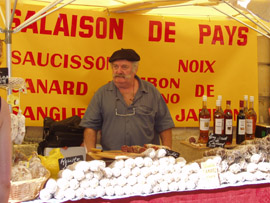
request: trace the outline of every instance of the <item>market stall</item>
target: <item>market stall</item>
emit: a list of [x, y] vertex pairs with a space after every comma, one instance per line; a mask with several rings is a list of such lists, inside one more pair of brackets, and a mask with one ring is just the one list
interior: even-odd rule
[[[49, 168], [54, 178], [45, 177], [48, 181], [40, 188], [38, 198], [32, 202], [65, 202], [70, 200], [79, 202], [90, 201], [123, 201], [128, 200], [160, 201], [165, 198], [172, 201], [185, 200], [189, 198], [193, 200], [209, 198], [216, 202], [218, 197], [221, 198], [227, 197], [226, 202], [234, 198], [240, 198], [241, 195], [245, 194], [244, 200], [250, 201], [255, 198], [254, 194], [259, 198], [265, 199], [264, 192], [269, 190], [269, 183], [270, 165], [268, 152], [270, 136], [269, 135], [263, 138], [257, 138], [252, 141], [247, 142], [232, 149], [220, 148], [213, 148], [204, 152], [204, 157], [189, 163], [182, 157], [161, 146], [145, 146], [145, 151], [141, 153], [135, 152], [101, 152], [96, 150], [88, 155], [95, 155], [96, 159], [91, 161], [79, 161], [71, 163], [59, 171], [54, 167]], [[29, 176], [26, 174], [27, 168], [23, 170], [17, 169], [15, 177], [21, 180]], [[46, 172], [39, 166], [38, 172], [34, 167], [35, 174], [45, 174]], [[31, 165], [40, 163], [32, 157], [29, 163]], [[19, 196], [15, 189], [12, 193], [14, 200]], [[24, 193], [28, 194], [32, 191], [25, 185]], [[58, 160], [50, 160], [48, 164], [53, 165]], [[105, 162], [104, 158], [111, 158], [111, 163]], [[46, 167], [46, 161], [42, 162]], [[247, 190], [251, 193], [246, 195]], [[24, 198], [23, 194], [20, 198]], [[226, 196], [230, 193], [229, 197]]]
[[[152, 16], [158, 6], [166, 11], [169, 2], [159, 2], [154, 6], [147, 1], [145, 4], [136, 3], [128, 5], [113, 5], [108, 8], [102, 7], [102, 13], [94, 12], [89, 18], [97, 22], [94, 28], [98, 30], [93, 38], [88, 36], [84, 40], [82, 30], [70, 29], [68, 27], [77, 23], [77, 18], [82, 19], [89, 17], [88, 10], [83, 10], [79, 15], [73, 15], [74, 8], [55, 15], [47, 21], [43, 20], [40, 27], [35, 22], [41, 19], [38, 15], [32, 20], [13, 28], [14, 34], [23, 30], [23, 34], [14, 39], [15, 44], [13, 52], [9, 52], [10, 39], [7, 34], [7, 67], [14, 73], [9, 75], [26, 77], [26, 82], [18, 81], [19, 86], [8, 86], [7, 91], [14, 89], [24, 92], [27, 88], [31, 95], [9, 98], [14, 103], [13, 110], [23, 109], [15, 117], [26, 116], [26, 125], [42, 126], [44, 117], [52, 117], [56, 120], [61, 120], [71, 115], [77, 114], [82, 116], [89, 99], [98, 85], [87, 81], [98, 77], [102, 79], [96, 83], [105, 83], [109, 77], [108, 69], [105, 64], [109, 54], [108, 50], [98, 49], [91, 55], [84, 55], [83, 51], [74, 53], [88, 40], [96, 47], [100, 47], [100, 42], [104, 39], [106, 47], [112, 47], [121, 41], [121, 46], [125, 46], [132, 41], [132, 37], [122, 41], [123, 34], [120, 28], [131, 36], [134, 31], [131, 25], [127, 25], [122, 22], [138, 23], [150, 33], [141, 32], [140, 39], [149, 38], [147, 42], [140, 40], [132, 45], [138, 48], [147, 43], [147, 47], [141, 50], [146, 58], [152, 56], [151, 49], [162, 50], [156, 55], [160, 58], [173, 47], [176, 52], [160, 63], [158, 67], [166, 66], [169, 61], [179, 61], [169, 63], [168, 68], [175, 67], [165, 75], [155, 70], [142, 70], [142, 75], [160, 88], [173, 113], [174, 120], [177, 127], [198, 127], [197, 109], [201, 108], [201, 94], [205, 85], [211, 98], [221, 92], [226, 98], [230, 98], [234, 103], [233, 109], [237, 115], [239, 95], [235, 93], [244, 92], [250, 85], [249, 94], [258, 95], [257, 79], [250, 81], [251, 76], [257, 76], [256, 63], [256, 42], [257, 32], [264, 36], [269, 37], [267, 29], [258, 25], [259, 30], [244, 21], [227, 22], [221, 21], [206, 22], [183, 19]], [[176, 152], [176, 145], [183, 144], [195, 151], [205, 154], [199, 159], [194, 159], [190, 162], [186, 161], [185, 157], [174, 157], [159, 150], [150, 147], [143, 153], [125, 153], [101, 155], [96, 151], [89, 155], [96, 161], [85, 161], [84, 156], [74, 157], [72, 153], [67, 156], [72, 158], [72, 163], [58, 171], [58, 160], [65, 157], [59, 152], [58, 157], [53, 159], [54, 169], [48, 168], [53, 162], [46, 163], [45, 157], [40, 156], [41, 162], [36, 159], [28, 164], [35, 163], [34, 170], [29, 172], [28, 167], [17, 170], [14, 181], [26, 181], [14, 191], [14, 199], [20, 198], [36, 189], [32, 202], [124, 202], [128, 201], [141, 202], [149, 201], [156, 202], [196, 201], [205, 202], [211, 200], [216, 201], [231, 202], [236, 198], [243, 202], [259, 200], [265, 201], [264, 193], [269, 192], [269, 137], [259, 138], [240, 146], [235, 144], [224, 148], [210, 148], [204, 145], [194, 146], [188, 139], [178, 143], [176, 141], [173, 148]], [[39, 9], [40, 5], [33, 6], [28, 4], [15, 15], [16, 24], [23, 18], [27, 18]], [[196, 30], [192, 36], [182, 41], [181, 48], [176, 41], [181, 38], [185, 39], [186, 33], [178, 30], [176, 35], [171, 28], [179, 24], [189, 30]], [[244, 72], [244, 79], [234, 84], [228, 84], [226, 77], [222, 77], [225, 67], [230, 73], [239, 68], [233, 75], [233, 81], [237, 79], [240, 72]], [[203, 8], [210, 7], [225, 16], [218, 6], [220, 2], [192, 3]], [[24, 132], [22, 126], [16, 125], [21, 135], [14, 134], [13, 141], [20, 145], [23, 140]], [[159, 38], [153, 30], [159, 26], [165, 26], [165, 38]], [[32, 178], [25, 180], [16, 178], [21, 171], [27, 172]], [[107, 36], [98, 29], [102, 24], [110, 24]], [[51, 40], [58, 44], [55, 51], [49, 51], [51, 43], [41, 43], [42, 39], [47, 42]], [[146, 17], [137, 16], [136, 20], [130, 13], [145, 13], [145, 10], [151, 10]], [[236, 59], [228, 60], [218, 54], [218, 51], [240, 60], [235, 64]], [[152, 62], [147, 61], [142, 64], [149, 67], [157, 65]], [[181, 87], [183, 83], [189, 87], [194, 87], [192, 92]], [[206, 46], [211, 53], [201, 57]], [[231, 33], [237, 31], [237, 40], [233, 40]], [[228, 35], [221, 40], [221, 33], [226, 30]], [[45, 64], [41, 57], [46, 55], [49, 63]], [[63, 44], [71, 44], [64, 52], [62, 48]], [[193, 45], [197, 49], [189, 59], [189, 53], [193, 51]], [[207, 73], [207, 80], [202, 80], [201, 74]], [[211, 32], [216, 33], [211, 39], [206, 37]], [[80, 79], [74, 82], [74, 71]], [[213, 111], [214, 101], [209, 101], [209, 105]], [[15, 68], [11, 69], [12, 55]], [[61, 99], [61, 104], [55, 104], [56, 99]], [[41, 102], [34, 102], [38, 95]], [[136, 168], [135, 160], [141, 159]], [[181, 73], [181, 86], [179, 77], [174, 76]], [[32, 39], [33, 32], [37, 35], [36, 39]], [[36, 179], [34, 183], [29, 183], [30, 179]], [[183, 92], [180, 99], [179, 88]], [[234, 19], [233, 14], [228, 14], [230, 18]], [[209, 85], [207, 81], [216, 81]], [[21, 105], [15, 104], [20, 99]], [[246, 71], [248, 64], [252, 67]], [[90, 5], [97, 9], [98, 5]], [[214, 85], [216, 92], [212, 94]], [[88, 58], [94, 59], [93, 64]], [[209, 48], [214, 44], [215, 49]], [[110, 15], [105, 14], [106, 9]], [[80, 97], [84, 96], [82, 103]], [[258, 111], [257, 102], [255, 110]], [[25, 125], [24, 120], [20, 125]], [[155, 44], [158, 40], [160, 45]], [[182, 56], [176, 55], [181, 52]], [[211, 59], [207, 58], [211, 54]], [[183, 105], [183, 109], [178, 108]], [[16, 193], [19, 189], [20, 194]]]

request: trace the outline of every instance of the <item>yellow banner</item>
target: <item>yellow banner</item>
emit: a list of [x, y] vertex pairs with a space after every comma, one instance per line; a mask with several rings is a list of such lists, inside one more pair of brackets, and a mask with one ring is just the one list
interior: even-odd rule
[[[20, 93], [20, 107], [26, 118], [26, 126], [42, 126], [44, 117], [48, 116], [56, 120], [61, 120], [74, 115], [83, 116], [88, 104], [94, 93], [98, 88], [112, 79], [108, 59], [115, 50], [122, 48], [133, 48], [141, 57], [138, 76], [152, 83], [159, 89], [168, 105], [176, 126], [181, 127], [190, 127], [198, 126], [198, 116], [202, 103], [202, 95], [208, 95], [208, 107], [213, 115], [217, 95], [223, 95], [223, 110], [225, 106], [225, 100], [231, 100], [234, 113], [238, 113], [239, 101], [245, 94], [255, 96], [255, 106], [258, 110], [257, 36], [255, 32], [241, 24], [231, 20], [222, 21], [216, 20], [207, 21], [203, 20], [172, 17], [166, 17], [120, 14], [111, 14], [68, 9], [63, 8], [32, 24], [12, 36], [12, 76], [25, 78], [28, 93]], [[41, 9], [37, 6], [25, 6], [16, 10], [14, 17], [13, 27], [17, 26]], [[6, 94], [2, 90], [1, 95]]]

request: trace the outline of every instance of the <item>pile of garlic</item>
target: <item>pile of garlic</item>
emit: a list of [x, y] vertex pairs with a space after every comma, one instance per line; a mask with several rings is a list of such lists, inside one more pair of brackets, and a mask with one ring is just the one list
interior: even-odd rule
[[124, 159], [117, 159], [108, 166], [107, 167], [103, 160], [81, 161], [74, 163], [63, 170], [59, 171], [58, 179], [49, 179], [44, 188], [40, 192], [39, 198], [44, 201], [47, 201], [51, 199], [63, 200], [64, 201], [84, 198], [88, 199], [100, 197], [114, 197], [138, 195], [147, 195], [153, 193], [184, 190], [189, 189], [194, 189], [199, 178], [198, 173], [200, 168], [197, 163], [187, 164], [185, 159], [182, 157], [175, 158], [171, 156], [166, 156], [166, 151], [163, 149], [156, 150], [149, 148], [144, 152], [144, 156], [140, 157]]
[[[216, 148], [206, 151], [203, 158], [189, 163], [182, 157], [175, 158], [171, 156], [166, 156], [166, 151], [163, 149], [155, 150], [150, 148], [145, 151], [142, 157], [115, 160], [111, 165], [107, 166], [103, 160], [83, 161], [77, 162], [69, 166], [65, 169], [59, 172], [59, 177], [57, 180], [49, 179], [44, 188], [40, 192], [39, 196], [41, 200], [46, 201], [53, 199], [65, 201], [69, 200], [90, 199], [101, 197], [106, 198], [111, 198], [126, 197], [136, 195], [146, 195], [165, 192], [194, 190], [196, 189], [215, 188], [237, 183], [245, 184], [247, 182], [266, 180], [270, 180], [270, 135], [263, 139], [256, 139], [251, 143], [231, 149]], [[215, 184], [209, 183], [209, 179], [206, 179], [203, 166], [206, 162], [215, 166], [216, 174], [217, 179], [214, 179]]]
[[215, 148], [204, 152], [204, 155], [207, 159], [207, 156], [219, 156], [220, 160], [217, 165], [219, 170], [220, 184], [230, 184], [243, 183], [247, 181], [253, 181], [270, 180], [270, 135], [263, 138], [255, 138], [254, 140], [248, 141], [244, 144], [238, 146], [233, 149]]
[[13, 113], [11, 113], [11, 138], [13, 143], [16, 144], [22, 144], [25, 136], [26, 131], [25, 122], [25, 117], [22, 113], [20, 109], [17, 115], [16, 115]]

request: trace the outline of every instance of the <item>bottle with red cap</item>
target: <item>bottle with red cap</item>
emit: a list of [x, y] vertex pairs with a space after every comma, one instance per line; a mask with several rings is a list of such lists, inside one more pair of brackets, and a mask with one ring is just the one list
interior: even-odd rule
[[246, 120], [246, 116], [244, 112], [244, 101], [242, 100], [240, 100], [239, 105], [239, 112], [237, 116], [237, 120], [236, 133], [236, 144], [241, 144], [244, 140], [245, 142], [245, 129], [246, 123], [245, 125]]
[[233, 134], [233, 128], [232, 124], [233, 120], [233, 116], [231, 108], [231, 102], [232, 101], [228, 100], [226, 102], [226, 109], [224, 111], [224, 134], [227, 138], [226, 145], [230, 145], [232, 144]]

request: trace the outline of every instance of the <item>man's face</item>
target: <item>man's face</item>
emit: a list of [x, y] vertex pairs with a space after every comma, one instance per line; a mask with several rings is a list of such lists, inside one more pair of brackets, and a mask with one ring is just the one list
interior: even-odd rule
[[113, 79], [115, 82], [123, 82], [131, 79], [134, 78], [135, 72], [133, 72], [132, 62], [125, 60], [117, 60], [112, 63], [112, 67]]

